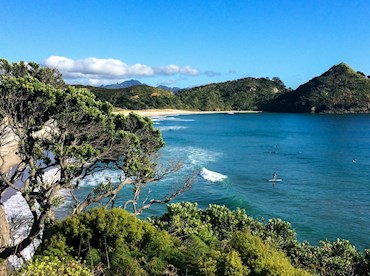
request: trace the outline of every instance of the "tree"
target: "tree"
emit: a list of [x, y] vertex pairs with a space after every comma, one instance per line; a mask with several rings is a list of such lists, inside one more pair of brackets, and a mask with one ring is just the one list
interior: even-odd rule
[[[141, 200], [140, 195], [146, 185], [162, 179], [166, 175], [179, 169], [179, 164], [161, 168], [156, 161], [157, 152], [164, 144], [160, 131], [155, 129], [150, 119], [131, 114], [127, 116], [112, 114], [112, 105], [95, 100], [94, 95], [87, 90], [64, 85], [60, 80], [60, 75], [51, 70], [23, 63], [10, 65], [2, 60], [0, 82], [0, 138], [14, 136], [17, 142], [17, 154], [20, 160], [19, 164], [9, 173], [0, 167], [0, 199], [7, 188], [11, 188], [21, 194], [32, 213], [33, 219], [28, 236], [16, 245], [0, 249], [0, 258], [5, 258], [20, 251], [41, 235], [53, 220], [53, 207], [61, 203], [62, 198], [56, 194], [62, 189], [68, 189], [75, 200], [73, 211], [78, 214], [92, 204], [104, 201], [105, 207], [114, 206], [117, 195], [124, 186], [131, 185], [133, 193], [131, 199], [124, 203], [122, 207], [127, 208], [132, 207], [133, 214], [139, 214], [154, 204], [167, 202], [191, 187], [191, 180], [186, 181], [183, 187], [163, 199]], [[80, 200], [73, 192], [79, 188], [81, 180], [90, 175], [108, 168], [121, 171], [121, 177], [115, 181], [109, 178], [91, 191], [84, 200]], [[46, 172], [52, 169], [57, 170], [57, 177], [51, 179]], [[0, 154], [0, 159], [5, 157]], [[4, 143], [0, 147], [6, 147]]]
[[56, 88], [64, 88], [67, 86], [64, 81], [60, 72], [56, 68], [43, 67], [38, 64], [34, 62], [24, 63], [26, 62], [21, 61], [18, 63], [10, 63], [4, 59], [0, 59], [0, 76], [10, 76], [18, 78], [23, 77], [29, 76], [33, 77], [37, 79], [41, 82], [45, 84], [49, 84]]

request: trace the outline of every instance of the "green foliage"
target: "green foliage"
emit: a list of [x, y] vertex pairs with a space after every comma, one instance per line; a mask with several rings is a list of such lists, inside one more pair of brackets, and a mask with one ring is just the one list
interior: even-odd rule
[[[91, 210], [85, 213], [73, 216], [55, 224], [46, 234], [43, 242], [37, 253], [40, 256], [58, 257], [67, 260], [77, 257], [85, 261], [95, 272], [101, 267], [106, 274], [115, 275], [162, 275], [171, 265], [181, 275], [306, 275], [303, 271], [293, 268], [285, 255], [257, 236], [252, 236], [249, 230], [229, 232], [221, 239], [221, 228], [212, 227], [212, 222], [220, 227], [218, 219], [212, 217], [212, 213], [219, 217], [217, 210], [224, 212], [224, 207], [214, 205], [212, 210], [208, 212], [203, 218], [210, 221], [207, 228], [202, 228], [201, 224], [183, 224], [184, 232], [171, 232], [171, 236], [167, 231], [158, 229], [148, 222], [142, 221], [121, 209], [114, 209], [110, 211], [100, 208]], [[182, 211], [186, 209], [191, 213], [183, 214], [190, 222], [193, 216], [198, 217], [192, 221], [201, 220], [199, 211], [194, 204], [186, 203]], [[175, 211], [177, 205], [173, 205], [172, 215]]]
[[[232, 211], [223, 206], [211, 205], [205, 210], [198, 209], [196, 204], [185, 202], [184, 203], [170, 204], [168, 207], [168, 212], [159, 219], [153, 219], [153, 223], [159, 227], [168, 231], [190, 244], [187, 254], [187, 263], [191, 264], [188, 270], [194, 274], [201, 273], [209, 275], [223, 275], [227, 274], [232, 275], [238, 271], [237, 275], [249, 275], [249, 271], [254, 275], [296, 275], [305, 275], [305, 272], [294, 269], [291, 265], [289, 260], [283, 253], [276, 250], [275, 247], [284, 248], [284, 245], [279, 246], [279, 242], [288, 237], [295, 238], [294, 231], [290, 230], [290, 225], [278, 220], [271, 221], [266, 225], [247, 216], [244, 211], [240, 210]], [[252, 262], [248, 254], [255, 257]], [[262, 241], [261, 237], [265, 237], [267, 243]], [[228, 251], [223, 250], [222, 248], [228, 248]], [[253, 237], [251, 233], [256, 234]]]
[[250, 271], [247, 267], [243, 265], [243, 262], [238, 251], [234, 250], [231, 250], [226, 256], [223, 271], [223, 275], [250, 275]]
[[182, 108], [182, 104], [180, 101], [172, 92], [152, 87], [145, 85], [139, 85], [127, 88], [115, 89], [101, 88], [88, 86], [87, 88], [96, 95], [98, 99], [109, 102], [115, 106], [125, 109], [132, 109], [136, 110], [158, 108], [173, 108], [177, 109]]
[[280, 79], [275, 77], [272, 81], [266, 78], [254, 79], [256, 78], [248, 78], [222, 83], [213, 84], [182, 90], [175, 94], [171, 92], [144, 85], [137, 86], [121, 89], [112, 89], [92, 87], [87, 87], [101, 100], [105, 100], [118, 107], [126, 109], [176, 108], [177, 109], [182, 108], [188, 109], [205, 110], [254, 110], [261, 109], [265, 102], [273, 98], [278, 94], [287, 91], [284, 85]]
[[141, 221], [131, 214], [121, 209], [112, 209], [110, 212], [102, 208], [94, 209], [82, 214], [69, 217], [63, 221], [56, 223], [45, 235], [44, 241], [38, 252], [39, 255], [55, 256], [59, 258], [67, 258], [72, 256], [76, 256], [80, 257], [87, 262], [89, 266], [96, 267], [103, 264], [106, 271], [115, 275], [160, 275], [166, 268], [170, 261], [178, 255], [177, 248], [178, 240], [170, 236], [167, 232], [158, 230], [148, 222]]
[[[304, 273], [300, 270], [291, 271], [290, 263], [296, 267], [305, 269], [317, 275], [368, 275], [370, 271], [370, 256], [369, 251], [365, 250], [364, 254], [359, 253], [347, 240], [338, 240], [334, 242], [325, 241], [314, 247], [307, 242], [298, 242], [294, 231], [289, 223], [278, 219], [271, 219], [265, 223], [247, 216], [243, 210], [232, 211], [223, 206], [211, 205], [205, 210], [199, 209], [195, 203], [184, 202], [168, 205], [168, 212], [159, 218], [152, 218], [153, 224], [160, 228], [168, 231], [191, 245], [187, 253], [188, 263], [192, 264], [194, 274], [200, 269], [195, 260], [200, 260], [210, 262], [217, 252], [222, 258], [217, 257], [217, 271], [223, 275], [227, 265], [227, 254], [218, 248], [222, 247], [237, 251], [245, 267], [257, 275], [267, 273], [274, 275], [292, 275]], [[234, 252], [235, 263], [239, 262]], [[271, 272], [266, 273], [266, 269]]]
[[287, 91], [285, 86], [280, 79], [276, 78], [272, 81], [265, 78], [246, 78], [237, 80], [220, 83], [212, 84], [181, 91], [176, 94], [183, 103], [185, 107], [190, 109], [211, 110], [260, 110], [265, 103], [267, 101], [273, 98], [278, 94]]
[[63, 259], [65, 258], [60, 259], [56, 257], [43, 256], [43, 257], [33, 259], [25, 268], [15, 274], [18, 275], [30, 276], [49, 275], [58, 275], [79, 276], [88, 276], [92, 275], [91, 271], [83, 264], [75, 260], [71, 259]]
[[283, 94], [265, 105], [265, 109], [270, 111], [289, 112], [296, 112], [301, 113], [305, 112], [322, 113], [353, 113], [360, 112], [367, 113], [370, 109], [370, 81], [362, 72], [356, 72], [343, 62], [333, 67], [323, 74], [298, 87], [295, 91]]
[[296, 269], [291, 265], [288, 258], [282, 252], [274, 250], [271, 246], [265, 243], [258, 236], [254, 236], [247, 232], [236, 232], [233, 236], [230, 242], [231, 246], [239, 252], [243, 263], [247, 265], [251, 270], [251, 275], [308, 275], [308, 273], [302, 270]]
[[354, 267], [353, 265], [357, 258], [358, 254], [355, 248], [348, 241], [338, 240], [332, 243], [328, 242], [321, 242], [319, 249], [319, 254], [322, 258], [319, 259], [320, 264], [323, 268], [323, 274], [327, 275], [331, 275], [335, 273], [337, 275], [348, 275], [354, 273]]
[[[139, 182], [142, 188], [149, 182], [155, 181], [154, 177], [158, 171], [155, 155], [164, 144], [160, 131], [155, 129], [150, 119], [133, 114], [127, 116], [112, 114], [112, 104], [99, 101], [89, 90], [65, 85], [57, 71], [41, 67], [36, 64], [23, 62], [11, 64], [4, 60], [0, 60], [0, 135], [2, 139], [14, 134], [18, 145], [16, 151], [21, 160], [17, 166], [8, 174], [1, 175], [0, 196], [9, 187], [20, 181], [25, 185], [16, 189], [24, 198], [33, 214], [34, 219], [30, 227], [31, 231], [26, 239], [22, 240], [21, 244], [12, 246], [0, 251], [0, 257], [5, 258], [31, 243], [53, 219], [53, 207], [61, 203], [56, 193], [61, 189], [73, 190], [78, 188], [79, 180], [105, 168], [120, 170], [122, 178], [109, 180], [97, 190], [93, 191], [83, 200], [79, 199], [73, 207], [75, 212], [80, 212], [92, 204], [107, 200], [112, 207], [119, 191], [126, 185], [131, 185], [133, 213], [143, 212], [138, 201], [140, 193], [136, 186]], [[45, 173], [51, 168], [58, 169], [58, 179], [50, 181]]]
[[236, 211], [232, 211], [225, 206], [215, 205], [210, 205], [206, 210], [199, 209], [196, 203], [184, 202], [183, 203], [169, 204], [167, 213], [159, 218], [153, 218], [153, 223], [163, 229], [176, 233], [176, 235], [183, 236], [197, 235], [206, 241], [209, 240], [211, 241], [215, 238], [221, 240], [229, 238], [235, 231], [242, 231], [249, 230], [253, 232], [262, 235], [265, 230], [264, 224], [246, 215], [244, 210], [238, 209]]
[[19, 78], [32, 77], [45, 84], [48, 84], [56, 88], [65, 88], [66, 85], [59, 71], [55, 69], [46, 67], [41, 67], [38, 63], [32, 62], [26, 63], [22, 61], [18, 63], [10, 63], [4, 59], [0, 59], [0, 76], [10, 76], [15, 78]]
[[272, 219], [265, 223], [249, 217], [241, 210], [232, 211], [223, 206], [211, 205], [205, 210], [199, 209], [196, 204], [186, 202], [168, 205], [168, 212], [159, 218], [152, 218], [151, 223], [140, 220], [123, 210], [115, 209], [108, 211], [104, 209], [94, 209], [82, 214], [70, 217], [56, 224], [46, 233], [44, 242], [37, 253], [41, 256], [59, 257], [69, 261], [75, 257], [82, 258], [94, 271], [101, 267], [105, 273], [113, 275], [162, 275], [170, 266], [180, 275], [309, 275], [307, 271], [315, 275], [368, 275], [370, 271], [370, 255], [368, 249], [361, 255], [348, 241], [340, 240], [333, 242], [323, 241], [317, 246], [310, 245], [306, 242], [298, 242], [290, 224], [279, 219]]

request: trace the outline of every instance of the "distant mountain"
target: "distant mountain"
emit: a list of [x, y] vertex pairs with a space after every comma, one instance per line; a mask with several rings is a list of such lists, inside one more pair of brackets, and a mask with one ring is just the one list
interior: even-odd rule
[[356, 72], [345, 63], [341, 63], [330, 68], [328, 71], [300, 86], [296, 90], [281, 95], [271, 101], [265, 106], [265, 110], [272, 111], [283, 112], [306, 113], [310, 112], [315, 113], [368, 113], [370, 110], [370, 79], [364, 74], [360, 72]]
[[157, 88], [164, 90], [170, 91], [174, 93], [176, 93], [181, 90], [182, 90], [181, 88], [177, 87], [170, 87], [162, 85], [158, 85], [160, 86], [157, 86]]
[[122, 88], [126, 88], [134, 86], [143, 85], [140, 81], [132, 79], [130, 80], [129, 80], [119, 83], [107, 85], [101, 85], [100, 88], [117, 89]]
[[176, 94], [179, 98], [186, 108], [192, 109], [209, 110], [260, 110], [269, 101], [282, 93], [289, 91], [278, 77], [276, 77], [271, 80], [267, 78], [247, 78], [221, 83], [215, 83], [180, 91]]

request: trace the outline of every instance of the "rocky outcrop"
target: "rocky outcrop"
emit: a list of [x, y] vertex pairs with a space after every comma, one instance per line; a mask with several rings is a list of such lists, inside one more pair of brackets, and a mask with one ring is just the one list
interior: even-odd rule
[[7, 222], [5, 211], [2, 204], [0, 204], [0, 248], [6, 247], [9, 243], [10, 241], [10, 231], [8, 221]]

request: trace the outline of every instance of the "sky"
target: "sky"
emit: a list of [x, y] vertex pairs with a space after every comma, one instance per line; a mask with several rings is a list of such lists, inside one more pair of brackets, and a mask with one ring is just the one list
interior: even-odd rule
[[153, 86], [164, 85], [184, 88], [248, 77], [278, 77], [289, 87], [295, 88], [341, 62], [345, 62], [355, 70], [370, 75], [370, 0], [364, 0], [200, 0], [145, 0], [100, 0], [36, 0], [0, 0], [0, 58], [4, 58], [11, 62], [32, 61], [60, 70], [68, 83], [97, 85], [117, 83], [125, 80], [134, 79]]

